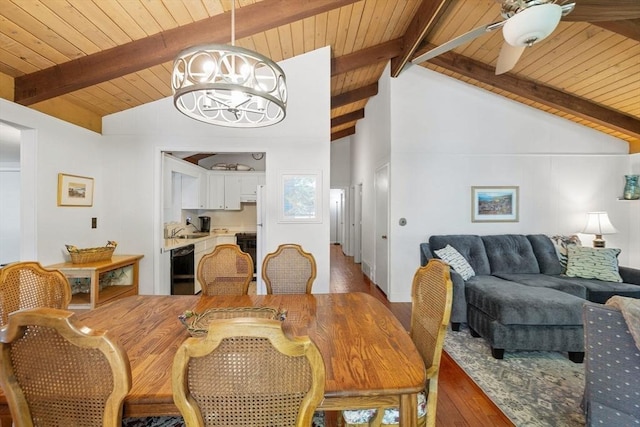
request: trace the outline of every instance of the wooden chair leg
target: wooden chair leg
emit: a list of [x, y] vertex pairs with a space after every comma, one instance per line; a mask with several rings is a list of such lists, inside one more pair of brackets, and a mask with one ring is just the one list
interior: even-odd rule
[[0, 427], [12, 427], [12, 419], [10, 415], [4, 415], [0, 416]]

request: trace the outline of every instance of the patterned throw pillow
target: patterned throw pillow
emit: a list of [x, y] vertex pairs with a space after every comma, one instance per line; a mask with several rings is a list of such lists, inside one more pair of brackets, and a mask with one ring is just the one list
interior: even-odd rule
[[553, 243], [560, 263], [562, 267], [562, 273], [565, 274], [567, 266], [568, 246], [582, 246], [581, 241], [577, 235], [565, 236], [561, 235], [551, 236], [550, 238]]
[[471, 266], [468, 262], [456, 249], [449, 245], [445, 246], [447, 247], [434, 251], [437, 256], [452, 267], [453, 269], [461, 275], [464, 280], [467, 280], [471, 277], [475, 276], [475, 272]]
[[612, 248], [598, 248], [571, 246], [568, 249], [568, 258], [566, 275], [570, 277], [576, 277], [613, 282], [623, 282], [619, 273], [617, 257], [621, 250]]

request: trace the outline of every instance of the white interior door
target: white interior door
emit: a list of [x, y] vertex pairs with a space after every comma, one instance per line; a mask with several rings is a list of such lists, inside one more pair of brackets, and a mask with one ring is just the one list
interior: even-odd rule
[[263, 282], [261, 273], [262, 267], [262, 261], [265, 253], [266, 243], [266, 218], [265, 185], [258, 185], [256, 196], [256, 265], [256, 288], [257, 294], [266, 294], [266, 287]]
[[355, 187], [354, 204], [354, 215], [355, 219], [354, 230], [354, 247], [353, 249], [354, 263], [362, 263], [362, 237], [361, 239], [362, 231], [362, 184], [360, 183]]
[[376, 170], [375, 181], [375, 259], [374, 282], [387, 296], [389, 291], [388, 286], [388, 238], [389, 182], [389, 165], [387, 164]]

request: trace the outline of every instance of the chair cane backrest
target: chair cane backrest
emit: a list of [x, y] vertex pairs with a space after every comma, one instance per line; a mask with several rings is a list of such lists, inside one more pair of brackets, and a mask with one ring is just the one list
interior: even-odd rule
[[310, 426], [314, 411], [323, 398], [325, 378], [322, 356], [314, 343], [307, 337], [287, 338], [282, 330], [282, 323], [277, 320], [254, 318], [213, 319], [206, 338], [189, 338], [179, 348], [174, 359], [172, 377], [174, 400], [184, 418], [186, 427], [243, 426]]
[[215, 247], [212, 252], [202, 257], [198, 265], [197, 278], [200, 284], [203, 295], [246, 295], [253, 277], [254, 268], [253, 261], [250, 255], [242, 251], [237, 244], [222, 244]]
[[66, 276], [58, 270], [45, 269], [36, 261], [11, 263], [0, 270], [0, 327], [6, 324], [10, 313], [18, 310], [27, 308], [46, 307], [62, 309], [67, 309], [71, 299], [71, 288]]
[[419, 268], [414, 275], [412, 287], [412, 308], [410, 332], [413, 340], [424, 361], [427, 370], [428, 386], [426, 390], [427, 394], [427, 426], [435, 426], [437, 395], [438, 374], [443, 347], [451, 312], [453, 287], [450, 275], [450, 267], [439, 259], [432, 259], [424, 266]]
[[50, 308], [37, 308], [17, 311], [11, 314], [7, 326], [0, 330], [0, 383], [7, 399], [15, 427], [31, 427], [35, 425], [99, 427], [121, 427], [123, 401], [131, 387], [131, 371], [126, 353], [103, 332], [91, 331], [76, 324], [74, 314], [69, 311]]
[[278, 247], [276, 251], [265, 256], [262, 266], [262, 276], [267, 288], [267, 294], [282, 294], [311, 293], [311, 289], [317, 273], [316, 263], [312, 254], [304, 251], [300, 245], [294, 244], [283, 244]]

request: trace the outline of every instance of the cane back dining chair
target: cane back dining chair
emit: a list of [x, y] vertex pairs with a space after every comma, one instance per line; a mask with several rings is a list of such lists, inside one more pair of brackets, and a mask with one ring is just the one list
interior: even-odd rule
[[316, 263], [312, 254], [304, 251], [300, 245], [296, 244], [283, 244], [278, 246], [277, 250], [266, 255], [263, 261], [262, 268], [262, 276], [266, 286], [267, 294], [278, 294], [311, 293], [312, 285], [317, 273]]
[[[410, 330], [411, 337], [424, 361], [426, 369], [427, 384], [425, 389], [418, 397], [418, 426], [435, 427], [436, 415], [438, 379], [441, 356], [451, 312], [453, 287], [449, 272], [450, 268], [446, 263], [437, 259], [430, 259], [426, 266], [420, 267], [414, 275], [412, 286], [412, 304]], [[346, 426], [350, 427], [365, 425], [393, 425], [398, 424], [399, 412], [397, 408], [380, 408], [355, 411], [342, 411]]]
[[7, 399], [15, 427], [31, 427], [35, 425], [99, 427], [121, 427], [123, 401], [131, 387], [131, 375], [129, 362], [125, 352], [103, 332], [94, 331], [77, 324], [73, 312], [45, 307], [21, 310], [10, 314], [7, 326], [0, 330], [0, 383]]
[[62, 309], [66, 309], [71, 301], [71, 288], [66, 276], [58, 270], [47, 269], [41, 266], [39, 262], [28, 261], [12, 263], [0, 269], [0, 327], [6, 324], [10, 313], [18, 310], [27, 308], [46, 307]]
[[307, 337], [287, 338], [282, 329], [282, 323], [277, 320], [257, 318], [214, 319], [205, 338], [189, 338], [179, 348], [174, 359], [172, 374], [174, 401], [184, 418], [186, 427], [217, 426], [310, 426], [314, 411], [323, 398], [325, 378], [324, 363], [321, 355], [315, 344]]
[[212, 252], [202, 257], [198, 265], [197, 278], [200, 284], [203, 295], [246, 295], [253, 277], [254, 268], [252, 259], [249, 254], [244, 252], [236, 244], [222, 244], [215, 247]]

